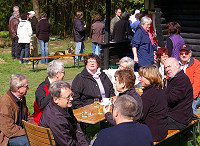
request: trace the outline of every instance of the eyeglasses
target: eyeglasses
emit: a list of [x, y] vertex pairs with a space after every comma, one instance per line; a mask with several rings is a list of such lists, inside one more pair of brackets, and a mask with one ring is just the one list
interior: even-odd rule
[[91, 63], [96, 64], [98, 63], [95, 61], [89, 61], [87, 62], [93, 64]]
[[72, 93], [67, 96], [68, 97], [63, 97], [63, 99], [69, 99], [69, 98], [74, 96], [74, 95], [73, 91]]
[[185, 55], [183, 54], [188, 55], [189, 55], [189, 52], [180, 52], [180, 55]]
[[65, 71], [61, 72], [61, 73], [65, 74]]
[[29, 87], [27, 84], [26, 86], [22, 86], [20, 87], [24, 87], [28, 89]]

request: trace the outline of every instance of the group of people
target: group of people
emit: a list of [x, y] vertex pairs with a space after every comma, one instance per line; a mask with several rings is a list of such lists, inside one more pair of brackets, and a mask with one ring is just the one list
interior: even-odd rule
[[[14, 6], [13, 9], [13, 13], [9, 20], [9, 33], [12, 40], [12, 49], [11, 53], [12, 59], [18, 59], [20, 64], [24, 63], [28, 63], [28, 60], [23, 60], [23, 58], [32, 57], [37, 57], [38, 55], [37, 39], [38, 39], [40, 48], [41, 56], [48, 56], [48, 45], [49, 35], [51, 31], [51, 26], [48, 22], [46, 13], [41, 13], [40, 15], [40, 19], [39, 23], [36, 17], [35, 18], [35, 13], [34, 11], [30, 11], [27, 13], [23, 13], [20, 15], [18, 6]], [[43, 59], [42, 58], [41, 63], [48, 63], [48, 59]]]
[[[168, 28], [170, 36], [167, 41], [166, 48], [158, 47], [153, 43], [152, 36], [149, 31], [151, 23], [151, 19], [146, 16], [142, 17], [132, 40], [134, 59], [127, 57], [123, 57], [120, 61], [119, 69], [113, 70], [111, 74], [100, 69], [101, 60], [95, 50], [98, 46], [97, 41], [92, 41], [93, 45], [93, 53], [87, 55], [84, 59], [85, 69], [74, 78], [71, 86], [63, 80], [65, 73], [64, 63], [60, 61], [56, 60], [50, 62], [47, 67], [47, 78], [38, 87], [35, 92], [34, 111], [32, 116], [29, 114], [25, 96], [29, 88], [27, 77], [23, 75], [17, 74], [11, 75], [9, 83], [9, 89], [0, 99], [0, 145], [28, 145], [28, 141], [26, 137], [22, 124], [22, 119], [41, 126], [50, 128], [58, 145], [89, 145], [79, 123], [73, 114], [72, 110], [94, 103], [94, 98], [101, 100], [104, 98], [110, 98], [112, 102], [111, 105], [104, 106], [103, 110], [105, 117], [112, 127], [101, 130], [97, 135], [93, 144], [94, 146], [111, 145], [128, 145], [132, 144], [140, 146], [152, 146], [154, 142], [160, 141], [167, 136], [169, 129], [184, 129], [192, 121], [193, 113], [195, 113], [200, 104], [200, 62], [192, 57], [191, 47], [182, 42], [178, 23], [169, 23]], [[76, 53], [84, 52], [85, 24], [81, 20], [83, 16], [83, 12], [77, 12], [73, 27], [73, 31], [76, 44]], [[45, 45], [49, 43], [43, 33], [37, 35], [38, 31], [50, 29], [44, 13], [45, 18], [40, 20], [36, 26], [36, 35], [39, 39], [39, 43]], [[95, 25], [92, 25], [91, 30], [95, 33], [96, 31], [101, 32], [103, 27], [99, 21], [99, 15], [95, 15]], [[124, 13], [122, 21], [118, 21], [119, 23], [112, 26], [113, 29], [123, 21], [128, 20], [128, 14]], [[154, 64], [153, 50], [157, 51], [159, 63]], [[20, 22], [31, 26], [27, 16], [25, 21], [22, 14]], [[135, 89], [136, 86], [143, 88], [143, 94], [140, 96]], [[134, 63], [138, 63], [138, 72], [133, 72]], [[116, 20], [121, 14], [121, 10], [117, 8], [116, 15]], [[40, 37], [44, 37], [44, 41], [40, 42]], [[23, 25], [19, 24], [18, 28]], [[114, 35], [115, 37], [115, 30], [113, 30]]]

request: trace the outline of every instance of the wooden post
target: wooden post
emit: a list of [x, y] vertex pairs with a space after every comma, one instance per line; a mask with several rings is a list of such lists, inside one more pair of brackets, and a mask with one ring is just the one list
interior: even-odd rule
[[[107, 44], [109, 43], [110, 37], [110, 22], [111, 6], [111, 0], [106, 0], [106, 20], [105, 29], [105, 33], [104, 42]], [[104, 47], [103, 52], [104, 63], [103, 67], [104, 69], [108, 69], [109, 65], [109, 49], [108, 45], [106, 45], [105, 45], [105, 49]]]

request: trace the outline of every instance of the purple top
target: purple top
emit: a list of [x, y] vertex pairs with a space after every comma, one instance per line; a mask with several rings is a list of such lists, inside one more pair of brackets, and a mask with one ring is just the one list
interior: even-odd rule
[[[179, 58], [179, 51], [180, 47], [184, 44], [184, 41], [182, 37], [178, 34], [176, 35], [172, 35], [168, 38], [172, 41], [173, 46], [172, 50], [172, 54], [171, 57], [173, 57], [177, 59], [177, 60], [181, 60]], [[167, 48], [167, 42], [165, 45], [165, 48]]]

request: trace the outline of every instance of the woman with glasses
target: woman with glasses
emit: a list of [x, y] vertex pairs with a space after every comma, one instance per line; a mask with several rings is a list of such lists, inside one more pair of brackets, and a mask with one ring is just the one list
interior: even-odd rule
[[76, 109], [82, 107], [86, 105], [91, 104], [94, 102], [94, 98], [99, 98], [99, 100], [102, 100], [102, 98], [108, 98], [114, 96], [115, 96], [113, 86], [110, 80], [104, 72], [103, 73], [100, 67], [100, 60], [99, 56], [91, 53], [87, 55], [84, 61], [85, 65], [85, 67], [82, 72], [75, 77], [72, 83], [72, 87], [71, 88], [74, 94], [73, 99], [73, 108]]
[[146, 124], [150, 129], [153, 137], [153, 141], [159, 141], [166, 137], [168, 132], [168, 114], [167, 116], [168, 108], [167, 99], [163, 90], [162, 89], [162, 77], [158, 69], [155, 65], [151, 65], [153, 66], [146, 66], [140, 67], [138, 74], [140, 75], [139, 80], [141, 82], [141, 86], [144, 87], [143, 92], [141, 96], [143, 103], [143, 112], [142, 123]]

